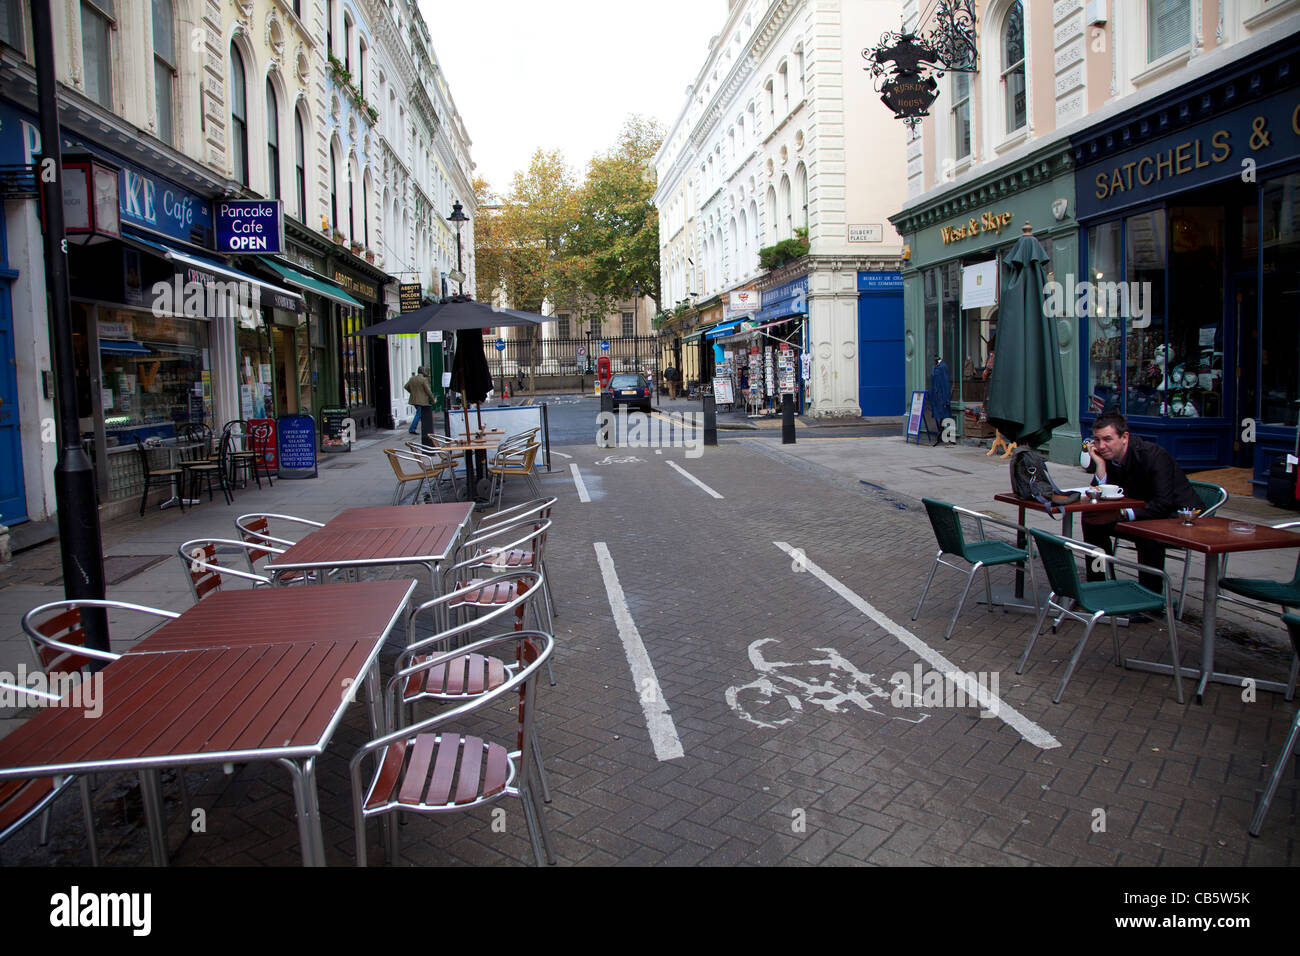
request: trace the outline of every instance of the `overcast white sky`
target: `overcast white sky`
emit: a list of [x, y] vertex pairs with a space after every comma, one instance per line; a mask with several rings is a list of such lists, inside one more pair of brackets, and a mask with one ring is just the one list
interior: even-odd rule
[[559, 149], [580, 177], [590, 157], [613, 146], [626, 115], [636, 113], [657, 118], [667, 128], [685, 101], [685, 89], [705, 61], [709, 38], [720, 31], [726, 19], [727, 0], [657, 0], [650, 4], [621, 0], [418, 0], [436, 51], [471, 140], [476, 173], [484, 177], [503, 195], [516, 171], [525, 168], [535, 149]]

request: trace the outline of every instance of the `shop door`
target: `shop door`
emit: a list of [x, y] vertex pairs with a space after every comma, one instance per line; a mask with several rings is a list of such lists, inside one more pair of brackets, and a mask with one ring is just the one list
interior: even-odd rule
[[298, 410], [298, 389], [297, 380], [295, 330], [275, 325], [273, 329], [273, 340], [272, 359], [274, 364], [273, 377], [273, 386], [275, 415], [297, 414]]
[[13, 333], [13, 320], [10, 305], [10, 283], [5, 280], [0, 282], [0, 523], [11, 525], [27, 520], [21, 444], [18, 415], [17, 381]]
[[[1224, 389], [1235, 396], [1235, 416], [1232, 421], [1239, 422], [1247, 418], [1255, 419], [1259, 411], [1258, 394], [1258, 363], [1260, 352], [1258, 320], [1257, 277], [1254, 272], [1238, 274], [1232, 277], [1228, 293], [1235, 329], [1235, 355], [1231, 357], [1235, 372], [1236, 388]], [[1235, 426], [1233, 462], [1236, 467], [1254, 468], [1254, 443], [1241, 441], [1241, 427]], [[1225, 372], [1230, 366], [1224, 361]]]
[[860, 295], [858, 300], [859, 376], [859, 404], [863, 416], [892, 416], [902, 414], [906, 406], [903, 293], [900, 289]]

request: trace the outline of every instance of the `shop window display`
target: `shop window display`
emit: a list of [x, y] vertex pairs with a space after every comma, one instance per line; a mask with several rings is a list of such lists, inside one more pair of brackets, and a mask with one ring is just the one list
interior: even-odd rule
[[1300, 407], [1300, 381], [1296, 371], [1300, 366], [1300, 174], [1292, 174], [1267, 182], [1264, 187], [1262, 232], [1263, 254], [1262, 311], [1260, 365], [1260, 423], [1296, 426]]
[[187, 422], [203, 422], [211, 417], [211, 378], [204, 366], [207, 347], [207, 324], [193, 320], [101, 309], [100, 324], [101, 398], [108, 446], [131, 443], [135, 437], [173, 437], [176, 428]]

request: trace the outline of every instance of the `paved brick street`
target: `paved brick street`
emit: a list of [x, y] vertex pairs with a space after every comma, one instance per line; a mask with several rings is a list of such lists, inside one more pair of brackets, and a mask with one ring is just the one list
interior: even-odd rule
[[[555, 687], [540, 683], [541, 740], [554, 797], [546, 810], [561, 865], [951, 865], [1294, 865], [1297, 861], [1297, 779], [1285, 776], [1259, 840], [1245, 834], [1254, 802], [1293, 717], [1295, 704], [1265, 692], [1249, 704], [1235, 688], [1211, 684], [1204, 705], [1176, 703], [1169, 677], [1116, 668], [1105, 627], [1094, 636], [1059, 706], [1051, 704], [1079, 626], [1039, 639], [1023, 676], [1014, 673], [1033, 618], [969, 605], [948, 643], [942, 637], [961, 585], [959, 574], [940, 570], [919, 620], [909, 620], [936, 547], [928, 522], [908, 487], [871, 488], [810, 467], [763, 441], [727, 441], [692, 460], [681, 449], [561, 447], [542, 488], [559, 498], [547, 556], [558, 606]], [[288, 775], [270, 764], [190, 773], [195, 805], [205, 810], [205, 832], [191, 832], [175, 811], [170, 835], [174, 865], [299, 864], [299, 848]], [[206, 503], [189, 513], [133, 518], [105, 528], [108, 554], [168, 555], [184, 537], [232, 532], [231, 517], [255, 509], [324, 518], [349, 505], [388, 504], [392, 485], [381, 439], [327, 464], [318, 479], [241, 492], [234, 507]], [[489, 808], [444, 819], [413, 818], [401, 829], [404, 864], [532, 864], [532, 855], [519, 805], [506, 800], [503, 819]], [[10, 670], [27, 655], [16, 622], [26, 606], [57, 597], [57, 552], [48, 547], [22, 554], [0, 577], [0, 663]], [[356, 707], [319, 768], [327, 857], [334, 866], [354, 862], [347, 759], [365, 738], [364, 710]], [[110, 865], [139, 865], [149, 859], [137, 792], [130, 777], [117, 777], [97, 789], [101, 844]], [[957, 670], [985, 676], [999, 700], [993, 716], [923, 697], [906, 706], [890, 678], [931, 670], [943, 655]], [[32, 826], [0, 849], [6, 864], [85, 863], [77, 800], [60, 801], [52, 843], [41, 849]], [[191, 600], [175, 556], [110, 588], [110, 596], [183, 609]], [[1288, 659], [1275, 646], [1222, 644], [1224, 659], [1250, 673], [1282, 679]], [[1121, 632], [1124, 655], [1164, 661], [1168, 653], [1164, 629], [1141, 623]], [[1191, 613], [1180, 629], [1185, 662], [1197, 659], [1196, 621]], [[371, 825], [370, 861], [383, 860], [378, 828]], [[640, 642], [654, 675], [631, 669]], [[590, 501], [581, 502], [569, 466], [576, 464]], [[621, 588], [628, 614], [617, 614], [610, 599]], [[716, 499], [670, 463], [723, 496]], [[676, 742], [682, 755], [657, 759]]]

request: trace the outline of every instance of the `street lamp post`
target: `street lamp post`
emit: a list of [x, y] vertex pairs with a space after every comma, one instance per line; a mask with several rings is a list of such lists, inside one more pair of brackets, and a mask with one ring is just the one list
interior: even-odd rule
[[470, 220], [464, 213], [462, 205], [459, 201], [454, 201], [452, 213], [447, 220], [456, 224], [457, 253], [457, 270], [458, 294], [463, 296], [463, 282], [464, 278], [462, 258], [462, 247], [461, 224]]

